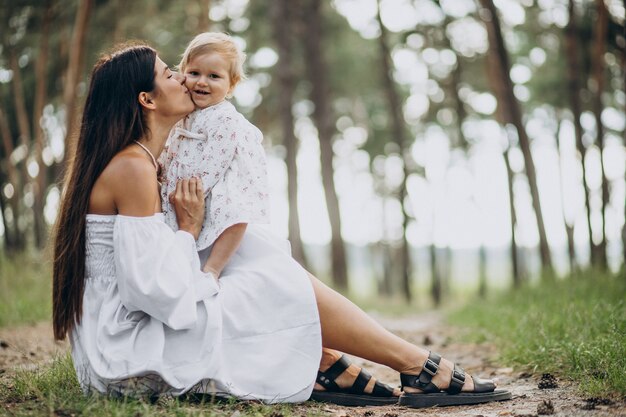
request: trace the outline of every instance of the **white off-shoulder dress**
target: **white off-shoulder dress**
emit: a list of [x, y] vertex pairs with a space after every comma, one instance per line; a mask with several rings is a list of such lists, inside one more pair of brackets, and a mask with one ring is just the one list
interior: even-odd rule
[[232, 262], [217, 281], [210, 275], [201, 272], [196, 243], [189, 233], [181, 231], [174, 232], [165, 222], [161, 213], [148, 217], [87, 215], [86, 234], [86, 277], [81, 322], [71, 332], [72, 355], [78, 378], [83, 390], [112, 394], [180, 394], [188, 392], [214, 393], [218, 395], [272, 402], [295, 402], [309, 399], [321, 355], [321, 334], [315, 298], [305, 272], [295, 263], [284, 262], [290, 258], [287, 244], [262, 233], [247, 234]]

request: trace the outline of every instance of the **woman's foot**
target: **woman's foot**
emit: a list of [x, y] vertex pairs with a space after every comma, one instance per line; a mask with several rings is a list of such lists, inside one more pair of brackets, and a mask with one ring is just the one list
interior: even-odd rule
[[416, 361], [418, 365], [405, 368], [401, 373], [401, 380], [404, 393], [399, 400], [399, 404], [416, 408], [451, 405], [466, 405], [511, 399], [511, 393], [503, 390], [495, 390], [496, 386], [495, 381], [469, 376], [463, 369], [433, 352], [425, 352], [424, 357]]
[[[460, 368], [456, 365], [455, 383], [452, 379], [452, 374], [455, 368], [455, 364], [447, 359], [441, 357], [439, 361], [433, 361], [433, 355], [439, 356], [436, 354], [432, 354], [427, 367], [435, 375], [429, 375], [429, 371], [425, 371], [424, 365], [429, 357], [430, 352], [424, 350], [423, 356], [417, 361], [415, 366], [409, 367], [402, 370], [401, 373], [408, 376], [418, 376], [424, 372], [426, 377], [430, 376], [430, 383], [434, 384], [440, 390], [445, 390], [449, 389], [451, 383], [455, 386], [459, 386], [462, 379], [461, 392], [474, 392], [475, 388], [474, 379], [471, 375], [467, 374]], [[403, 386], [403, 391], [409, 393], [420, 393], [425, 390], [412, 386]], [[497, 385], [494, 380], [478, 379], [482, 389], [483, 384], [493, 384], [493, 390]], [[422, 381], [425, 381], [423, 376]]]
[[[338, 387], [344, 390], [348, 390], [353, 387], [362, 370], [363, 369], [353, 363], [350, 363], [348, 367], [342, 373], [337, 376], [334, 380]], [[323, 348], [322, 359], [321, 359], [319, 371], [322, 373], [326, 372], [342, 358], [343, 354], [340, 352], [335, 350]], [[373, 375], [363, 390], [363, 393], [368, 394], [372, 394], [374, 390], [377, 380]], [[316, 391], [326, 391], [326, 388], [317, 381], [313, 389]], [[392, 388], [393, 392], [393, 396], [398, 397], [402, 392], [397, 388]]]
[[340, 352], [328, 349], [324, 349], [315, 387], [311, 396], [312, 400], [331, 403], [344, 406], [372, 406], [393, 405], [398, 403], [400, 391], [378, 381], [364, 370], [353, 364]]

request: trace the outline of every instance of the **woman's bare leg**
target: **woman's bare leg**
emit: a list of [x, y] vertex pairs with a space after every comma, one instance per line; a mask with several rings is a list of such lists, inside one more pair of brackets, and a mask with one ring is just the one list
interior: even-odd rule
[[[388, 366], [397, 371], [410, 374], [419, 374], [429, 354], [428, 350], [416, 346], [404, 340], [385, 329], [353, 303], [343, 296], [330, 288], [309, 273], [313, 285], [320, 316], [323, 347], [334, 349]], [[442, 359], [439, 370], [431, 381], [438, 386], [444, 388], [448, 386], [454, 364], [446, 359]], [[472, 391], [474, 386], [472, 378], [468, 375], [463, 390]]]

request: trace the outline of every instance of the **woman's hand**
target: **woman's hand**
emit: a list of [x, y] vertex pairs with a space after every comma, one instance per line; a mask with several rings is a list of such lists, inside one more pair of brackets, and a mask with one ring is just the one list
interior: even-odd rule
[[177, 182], [175, 191], [169, 195], [169, 201], [174, 207], [175, 212], [179, 229], [191, 233], [197, 240], [204, 220], [205, 207], [205, 203], [203, 191], [202, 180], [198, 178], [191, 178], [189, 179], [182, 179]]

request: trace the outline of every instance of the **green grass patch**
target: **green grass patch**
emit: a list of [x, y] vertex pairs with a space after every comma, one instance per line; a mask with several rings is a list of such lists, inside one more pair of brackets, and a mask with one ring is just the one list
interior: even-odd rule
[[8, 414], [18, 416], [41, 415], [53, 415], [68, 416], [72, 415], [99, 416], [127, 416], [131, 417], [148, 416], [206, 416], [225, 417], [242, 416], [261, 417], [320, 416], [324, 414], [322, 405], [317, 403], [265, 405], [256, 403], [231, 401], [221, 402], [212, 402], [210, 398], [200, 399], [191, 399], [163, 398], [156, 401], [145, 399], [123, 398], [114, 398], [98, 395], [84, 396], [78, 384], [70, 355], [56, 358], [52, 364], [35, 370], [23, 370], [0, 382], [0, 403]]
[[473, 303], [449, 315], [452, 324], [467, 326], [467, 336], [477, 341], [491, 340], [501, 348], [502, 361], [536, 373], [548, 372], [575, 382], [586, 395], [621, 396], [626, 395], [626, 279], [622, 276], [611, 276], [589, 272], [580, 275], [494, 296], [480, 302]]
[[0, 253], [0, 327], [50, 320], [51, 316], [51, 297], [52, 279], [50, 262], [42, 253], [34, 254], [26, 253], [10, 256]]

